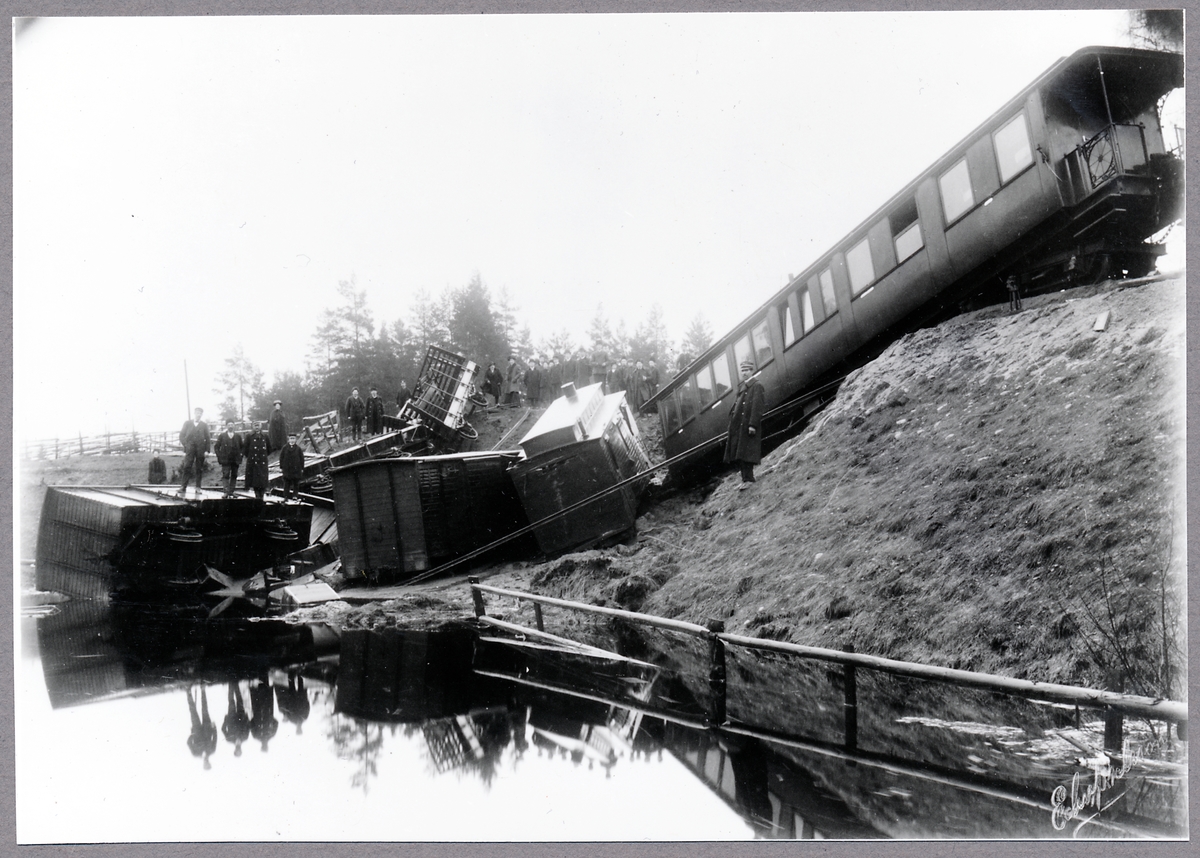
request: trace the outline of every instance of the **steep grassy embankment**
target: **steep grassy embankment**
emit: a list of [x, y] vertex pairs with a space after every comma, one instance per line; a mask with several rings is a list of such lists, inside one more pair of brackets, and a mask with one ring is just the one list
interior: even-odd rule
[[[846, 381], [836, 401], [809, 428], [765, 458], [756, 485], [742, 492], [732, 473], [707, 497], [675, 498], [639, 518], [638, 545], [570, 556], [532, 570], [535, 589], [694, 620], [723, 619], [729, 631], [831, 647], [853, 643], [860, 652], [1027, 678], [1181, 697], [1184, 687], [1184, 313], [1181, 278], [1132, 285], [1110, 284], [1037, 298], [1018, 314], [991, 307], [905, 337]], [[1102, 313], [1109, 313], [1105, 331], [1092, 330]]]

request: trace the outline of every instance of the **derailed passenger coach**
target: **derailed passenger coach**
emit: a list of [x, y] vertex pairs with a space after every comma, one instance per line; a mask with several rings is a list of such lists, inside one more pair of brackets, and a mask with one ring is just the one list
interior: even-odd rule
[[1182, 211], [1183, 161], [1164, 135], [1158, 110], [1162, 98], [1183, 84], [1183, 58], [1180, 54], [1116, 47], [1088, 47], [1060, 60], [697, 358], [646, 403], [657, 405], [667, 457], [686, 455], [677, 471], [711, 455], [716, 440], [725, 433], [740, 363], [751, 362], [763, 386], [770, 424], [802, 420], [830, 397], [837, 378], [871, 358], [904, 332], [958, 311], [965, 301], [1006, 295], [1005, 280], [1014, 275], [1026, 293], [1121, 276], [1138, 277], [1151, 272], [1164, 247], [1146, 240], [1176, 220]]

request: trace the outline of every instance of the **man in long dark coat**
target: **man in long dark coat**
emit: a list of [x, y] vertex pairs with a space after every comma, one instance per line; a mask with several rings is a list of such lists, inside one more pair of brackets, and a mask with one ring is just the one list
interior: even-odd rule
[[380, 398], [376, 387], [371, 387], [369, 396], [366, 401], [366, 426], [368, 436], [374, 436], [382, 433], [383, 427], [384, 404], [382, 398]]
[[202, 420], [203, 408], [195, 408], [194, 419], [185, 422], [180, 432], [180, 441], [183, 448], [184, 458], [181, 468], [181, 486], [177, 496], [183, 497], [186, 492], [189, 480], [195, 474], [196, 494], [200, 496], [202, 473], [210, 442], [209, 426]]
[[262, 423], [255, 421], [253, 431], [247, 438], [244, 445], [245, 457], [245, 485], [247, 489], [253, 489], [257, 498], [263, 499], [268, 482], [268, 459], [270, 447], [267, 437], [262, 431]]
[[525, 374], [525, 382], [527, 395], [530, 407], [536, 408], [540, 407], [543, 382], [543, 374], [536, 361], [530, 361], [530, 367]]
[[741, 382], [735, 402], [731, 409], [727, 443], [724, 459], [725, 463], [736, 463], [740, 465], [743, 489], [755, 480], [753, 470], [755, 465], [761, 461], [761, 426], [765, 405], [765, 394], [761, 384], [755, 376], [755, 365], [748, 361], [741, 364]]
[[285, 416], [282, 410], [282, 403], [279, 399], [273, 403], [273, 408], [268, 421], [268, 438], [271, 451], [275, 452], [281, 450], [286, 443], [288, 435]]
[[402, 379], [400, 382], [399, 389], [397, 396], [398, 414], [403, 410], [405, 405], [411, 398], [411, 392], [407, 385], [406, 381]]
[[214, 452], [222, 471], [222, 479], [225, 485], [225, 496], [229, 497], [233, 495], [243, 452], [243, 446], [241, 438], [233, 432], [229, 424], [226, 424], [223, 431], [214, 442]]

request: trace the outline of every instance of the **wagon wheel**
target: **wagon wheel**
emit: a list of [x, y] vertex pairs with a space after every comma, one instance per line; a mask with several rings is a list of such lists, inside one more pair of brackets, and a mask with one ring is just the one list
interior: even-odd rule
[[1111, 258], [1109, 254], [1102, 253], [1089, 257], [1086, 267], [1080, 276], [1079, 282], [1084, 285], [1095, 285], [1107, 278], [1111, 264]]

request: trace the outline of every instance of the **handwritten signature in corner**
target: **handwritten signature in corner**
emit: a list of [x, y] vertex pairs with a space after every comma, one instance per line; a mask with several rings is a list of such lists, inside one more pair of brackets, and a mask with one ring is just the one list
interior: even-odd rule
[[1064, 830], [1069, 821], [1079, 818], [1088, 808], [1094, 808], [1095, 812], [1082, 819], [1075, 833], [1090, 821], [1110, 807], [1125, 794], [1124, 790], [1114, 796], [1105, 795], [1137, 765], [1149, 755], [1159, 752], [1162, 743], [1156, 740], [1136, 745], [1127, 740], [1123, 743], [1120, 766], [1114, 767], [1110, 758], [1105, 754], [1078, 762], [1091, 768], [1091, 776], [1076, 772], [1069, 785], [1059, 785], [1051, 792], [1051, 822], [1055, 830]]

